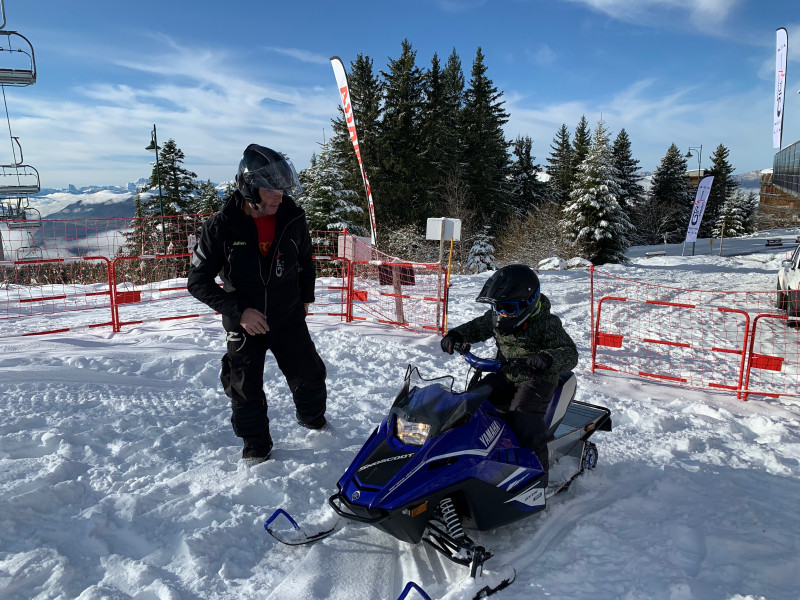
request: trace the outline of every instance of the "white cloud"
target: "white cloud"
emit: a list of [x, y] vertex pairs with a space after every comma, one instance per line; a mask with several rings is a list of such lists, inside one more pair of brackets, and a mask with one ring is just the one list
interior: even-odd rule
[[[655, 26], [665, 24], [664, 15], [672, 12], [687, 15], [694, 26], [699, 26], [711, 23], [719, 24], [726, 20], [732, 9], [742, 0], [567, 0], [571, 2], [585, 5], [597, 11], [622, 21]], [[669, 25], [675, 25], [676, 21], [671, 21]]]
[[[248, 143], [257, 142], [286, 152], [300, 169], [306, 166], [336, 111], [339, 100], [332, 74], [329, 82], [318, 82], [305, 87], [293, 87], [275, 82], [277, 75], [262, 67], [257, 75], [237, 56], [215, 49], [186, 47], [161, 37], [164, 42], [157, 55], [111, 60], [123, 69], [115, 81], [89, 85], [71, 90], [59, 97], [42, 97], [32, 88], [22, 93], [8, 94], [8, 103], [15, 135], [19, 136], [24, 148], [26, 160], [40, 171], [43, 187], [97, 184], [124, 184], [150, 174], [152, 155], [144, 151], [153, 123], [157, 125], [160, 143], [173, 137], [186, 156], [185, 165], [203, 179], [226, 180], [232, 177], [242, 151]], [[151, 76], [146, 78], [131, 77], [133, 71]]]
[[[712, 100], [695, 101], [698, 90], [687, 87], [675, 90], [668, 94], [661, 94], [656, 80], [646, 79], [632, 84], [604, 102], [582, 100], [531, 108], [525, 98], [508, 92], [506, 107], [511, 116], [506, 128], [507, 137], [514, 138], [519, 135], [530, 135], [534, 141], [534, 152], [540, 164], [545, 165], [555, 133], [565, 123], [572, 133], [581, 116], [585, 115], [593, 129], [601, 115], [613, 137], [624, 127], [631, 138], [634, 157], [640, 160], [642, 170], [652, 170], [657, 167], [672, 142], [682, 149], [703, 144], [703, 167], [708, 168], [712, 151], [721, 143], [731, 151], [731, 163], [738, 173], [771, 167], [774, 153], [771, 144], [771, 97], [759, 87], [736, 94], [728, 94]], [[784, 139], [798, 139], [800, 130], [785, 134]], [[800, 102], [787, 97], [787, 115], [791, 112], [790, 102], [794, 101], [800, 110]], [[732, 127], [731, 114], [736, 116]]]
[[314, 64], [324, 64], [326, 65], [330, 63], [330, 57], [324, 56], [304, 50], [295, 48], [266, 47], [266, 50], [275, 52], [298, 60], [302, 62]]

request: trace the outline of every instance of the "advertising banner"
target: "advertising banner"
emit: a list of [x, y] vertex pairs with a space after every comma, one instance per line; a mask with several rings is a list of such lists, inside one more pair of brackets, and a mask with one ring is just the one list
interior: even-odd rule
[[696, 242], [697, 236], [706, 206], [714, 176], [709, 176], [702, 179], [699, 184], [687, 231], [685, 242]]
[[343, 108], [345, 120], [347, 125], [350, 138], [354, 148], [364, 183], [368, 202], [371, 232], [371, 237], [372, 245], [377, 247], [377, 239], [375, 213], [371, 189], [367, 175], [362, 161], [357, 134], [354, 114], [350, 100], [349, 88], [346, 74], [343, 63], [339, 57], [334, 56], [330, 59], [337, 83]]
[[782, 146], [782, 130], [784, 111], [784, 107], [786, 84], [786, 75], [788, 44], [788, 34], [785, 28], [777, 28], [776, 53], [775, 98], [774, 109], [773, 142], [773, 147], [780, 149]]

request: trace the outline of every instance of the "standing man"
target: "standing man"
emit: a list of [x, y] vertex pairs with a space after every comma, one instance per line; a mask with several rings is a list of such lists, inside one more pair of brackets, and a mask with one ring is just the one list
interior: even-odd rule
[[[221, 314], [227, 337], [227, 351], [222, 360], [221, 380], [225, 393], [231, 400], [233, 430], [244, 442], [242, 458], [255, 462], [267, 461], [273, 448], [263, 384], [264, 363], [267, 350], [271, 350], [293, 396], [298, 424], [311, 429], [320, 429], [326, 425], [326, 370], [311, 338], [305, 320], [308, 305], [314, 301], [315, 272], [309, 231], [304, 212], [293, 200], [302, 190], [295, 170], [290, 161], [267, 147], [251, 144], [244, 151], [236, 177], [237, 190], [227, 198], [221, 210], [206, 222], [194, 251], [187, 286], [193, 296]], [[214, 281], [217, 274], [223, 282], [222, 288]]]

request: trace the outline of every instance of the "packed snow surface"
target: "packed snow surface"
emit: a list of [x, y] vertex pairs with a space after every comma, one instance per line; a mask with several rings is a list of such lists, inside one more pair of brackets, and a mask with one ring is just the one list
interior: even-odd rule
[[[330, 525], [334, 517], [325, 502], [357, 451], [390, 406], [410, 362], [428, 377], [454, 373], [463, 385], [467, 364], [440, 351], [438, 338], [370, 324], [345, 324], [329, 318], [310, 317], [310, 329], [328, 369], [328, 428], [312, 432], [297, 426], [287, 388], [271, 355], [266, 362], [266, 388], [275, 447], [272, 460], [252, 467], [240, 462], [241, 445], [230, 429], [228, 403], [217, 378], [225, 343], [218, 317], [208, 316], [186, 321], [128, 327], [119, 333], [96, 329], [40, 337], [0, 338], [0, 596], [5, 599], [157, 600], [336, 599], [394, 599], [411, 579], [435, 598], [458, 598], [468, 585], [466, 569], [442, 560], [424, 547], [405, 544], [369, 526], [352, 522], [313, 546], [281, 546], [264, 531], [263, 521], [279, 506], [310, 527]], [[800, 597], [800, 407], [798, 399], [753, 397], [745, 403], [729, 393], [711, 393], [589, 370], [589, 274], [579, 270], [541, 272], [542, 287], [580, 349], [577, 399], [611, 408], [614, 430], [595, 434], [600, 457], [597, 469], [584, 473], [541, 513], [511, 526], [473, 536], [496, 553], [487, 567], [516, 569], [516, 582], [495, 596], [502, 600], [539, 598], [704, 600], [793, 599]], [[609, 269], [635, 279], [690, 288], [773, 289], [784, 248], [772, 254], [644, 258]], [[473, 299], [489, 274], [454, 277], [448, 324], [457, 325], [483, 311]], [[474, 347], [477, 354], [492, 354], [491, 343]], [[186, 311], [198, 311], [197, 303], [187, 298]], [[157, 316], [158, 302], [148, 307]]]

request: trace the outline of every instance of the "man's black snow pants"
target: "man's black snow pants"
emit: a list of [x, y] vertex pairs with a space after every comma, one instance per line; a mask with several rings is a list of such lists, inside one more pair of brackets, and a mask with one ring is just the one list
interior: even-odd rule
[[490, 385], [492, 390], [488, 400], [500, 410], [507, 411], [510, 426], [522, 446], [533, 450], [545, 471], [549, 470], [549, 454], [547, 446], [548, 436], [545, 415], [556, 385], [547, 382], [533, 381], [524, 381], [517, 383], [510, 383], [503, 374], [491, 373], [481, 381]]
[[235, 435], [243, 438], [246, 446], [271, 448], [272, 442], [269, 427], [266, 396], [263, 389], [266, 351], [271, 350], [292, 394], [296, 410], [296, 418], [305, 423], [312, 422], [324, 416], [327, 398], [325, 365], [316, 350], [305, 321], [300, 321], [272, 329], [264, 334], [251, 336], [243, 332], [229, 332], [227, 338], [227, 352], [223, 358], [220, 378], [226, 395], [231, 399], [232, 416], [231, 421]]

